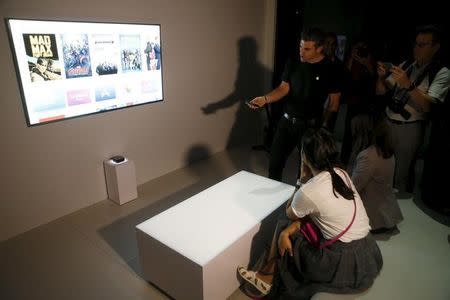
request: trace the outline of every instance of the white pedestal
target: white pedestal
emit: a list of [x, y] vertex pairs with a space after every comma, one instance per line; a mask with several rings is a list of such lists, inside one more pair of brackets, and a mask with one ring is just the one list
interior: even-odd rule
[[242, 171], [234, 175], [136, 226], [141, 267], [145, 278], [178, 300], [187, 299], [225, 299], [237, 289], [239, 285], [236, 274], [237, 265], [245, 265], [249, 262], [252, 239], [258, 231], [262, 221], [275, 210], [286, 202], [294, 191], [295, 187], [247, 172]]
[[130, 201], [137, 198], [137, 189], [134, 162], [125, 158], [124, 162], [116, 163], [111, 159], [104, 161], [105, 174], [107, 187], [108, 197], [111, 200], [121, 205]]

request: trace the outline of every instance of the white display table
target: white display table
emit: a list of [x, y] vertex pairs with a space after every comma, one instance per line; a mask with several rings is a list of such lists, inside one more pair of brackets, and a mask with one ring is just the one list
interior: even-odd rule
[[226, 299], [239, 285], [236, 274], [237, 265], [246, 265], [249, 261], [252, 239], [259, 229], [261, 221], [286, 202], [294, 191], [295, 187], [244, 171], [242, 171], [230, 177], [136, 226], [140, 262], [145, 279], [151, 282], [178, 300], [185, 299]]
[[135, 170], [134, 162], [130, 160], [125, 158], [124, 162], [116, 163], [111, 159], [104, 161], [104, 165], [107, 188], [108, 196], [109, 199], [121, 205], [130, 201], [138, 197], [137, 190]]

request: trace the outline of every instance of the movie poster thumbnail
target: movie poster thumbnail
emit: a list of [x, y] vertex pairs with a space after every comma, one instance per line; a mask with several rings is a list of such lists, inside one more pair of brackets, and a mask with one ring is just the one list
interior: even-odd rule
[[96, 74], [100, 76], [103, 75], [118, 74], [118, 68], [120, 53], [119, 47], [117, 41], [112, 34], [94, 34], [91, 37], [92, 52], [91, 50], [92, 62], [93, 68]]
[[63, 53], [64, 66], [66, 78], [74, 78], [90, 76], [92, 75], [90, 54], [89, 47], [88, 38], [87, 34], [62, 34], [61, 37]]
[[140, 35], [119, 35], [120, 42], [121, 56], [121, 63], [123, 72], [134, 72], [142, 70], [142, 57], [140, 49]]
[[150, 71], [153, 70], [160, 70], [161, 68], [161, 54], [160, 43], [159, 39], [156, 35], [155, 37], [151, 37], [145, 38], [144, 56], [145, 58], [146, 66], [146, 70]]
[[30, 80], [33, 82], [42, 82], [44, 81], [61, 79], [61, 67], [57, 47], [55, 34], [27, 34], [22, 34], [24, 43], [28, 66], [30, 74]]

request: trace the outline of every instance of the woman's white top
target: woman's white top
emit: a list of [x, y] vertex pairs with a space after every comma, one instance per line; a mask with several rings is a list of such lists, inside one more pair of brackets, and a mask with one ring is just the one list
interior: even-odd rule
[[[308, 215], [312, 220], [320, 229], [325, 239], [331, 239], [340, 234], [350, 223], [352, 219], [354, 211], [354, 205], [353, 200], [344, 199], [336, 190], [336, 197], [333, 192], [331, 176], [329, 172], [323, 171], [312, 178], [300, 187], [300, 188], [295, 194], [291, 205], [293, 210], [297, 217], [302, 218]], [[349, 184], [355, 195], [356, 207], [356, 214], [355, 219], [352, 225], [349, 229], [339, 240], [343, 242], [349, 242], [366, 237], [370, 229], [369, 220], [360, 197], [347, 173], [341, 169], [335, 168], [335, 172], [343, 179], [344, 183]]]

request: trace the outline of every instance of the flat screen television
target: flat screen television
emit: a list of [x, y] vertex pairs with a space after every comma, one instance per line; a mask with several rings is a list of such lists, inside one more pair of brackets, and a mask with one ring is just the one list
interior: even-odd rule
[[160, 25], [150, 24], [135, 24], [34, 20], [7, 18], [6, 22], [17, 73], [27, 125], [32, 126], [87, 115], [155, 102], [163, 100], [161, 36]]

